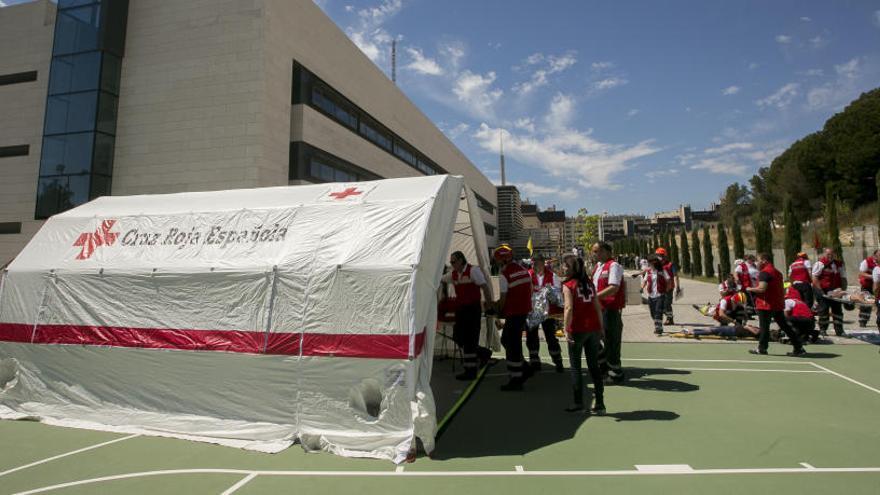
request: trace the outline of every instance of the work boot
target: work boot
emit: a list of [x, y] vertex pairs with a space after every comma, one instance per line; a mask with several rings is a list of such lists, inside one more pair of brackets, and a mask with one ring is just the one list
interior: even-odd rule
[[596, 400], [595, 405], [591, 409], [591, 414], [598, 416], [604, 416], [606, 413], [606, 407], [603, 399], [600, 398]]
[[531, 370], [532, 374], [536, 374], [542, 370], [542, 362], [540, 361], [532, 361], [529, 363], [529, 367]]
[[674, 321], [673, 317], [667, 317], [667, 319], [665, 321], [664, 325], [674, 325]]
[[585, 410], [585, 406], [582, 404], [576, 403], [574, 403], [564, 409], [566, 410], [564, 411], [572, 413], [577, 412], [581, 412]]
[[749, 349], [748, 353], [752, 354], [759, 355], [766, 355], [768, 354], [767, 350], [756, 348], [754, 349]]
[[463, 372], [455, 376], [456, 380], [465, 381], [469, 381], [475, 379], [477, 375], [476, 369], [471, 369]]
[[804, 355], [808, 352], [802, 347], [795, 349], [792, 351], [787, 353], [786, 355], [790, 357], [799, 357]]
[[564, 373], [564, 367], [562, 361], [560, 360], [555, 363], [555, 369], [556, 373]]

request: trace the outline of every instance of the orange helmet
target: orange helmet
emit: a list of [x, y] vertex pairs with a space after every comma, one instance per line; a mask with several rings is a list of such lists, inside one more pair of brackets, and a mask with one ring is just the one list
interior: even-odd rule
[[796, 254], [796, 258], [803, 259], [807, 259], [808, 257], [808, 255], [804, 252], [800, 252]]
[[663, 256], [667, 256], [667, 251], [666, 249], [662, 247], [658, 247], [655, 251], [655, 255], [656, 254]]
[[502, 244], [495, 249], [493, 253], [493, 257], [498, 261], [502, 263], [506, 263], [510, 262], [513, 258], [513, 251], [510, 246], [506, 244]]

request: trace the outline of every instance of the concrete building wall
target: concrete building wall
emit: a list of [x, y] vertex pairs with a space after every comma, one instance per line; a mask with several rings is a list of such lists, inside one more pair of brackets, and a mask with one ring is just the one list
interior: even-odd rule
[[43, 222], [34, 220], [39, 163], [55, 18], [55, 6], [46, 0], [0, 9], [0, 74], [10, 74], [37, 70], [37, 81], [0, 85], [0, 146], [30, 145], [29, 155], [0, 158], [0, 222], [22, 222], [21, 234], [0, 234], [0, 267], [23, 248]]

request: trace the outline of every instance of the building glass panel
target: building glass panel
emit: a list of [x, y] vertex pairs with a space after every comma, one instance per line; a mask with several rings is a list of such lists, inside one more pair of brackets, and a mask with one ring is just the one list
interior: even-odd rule
[[85, 92], [80, 93], [49, 96], [47, 100], [46, 120], [44, 130], [45, 135], [94, 131], [98, 92]]
[[52, 61], [51, 68], [51, 75], [49, 87], [49, 94], [56, 94], [78, 92], [98, 89], [99, 74], [101, 59], [100, 52], [95, 51], [73, 55], [55, 57]]
[[53, 54], [58, 55], [82, 52], [99, 49], [100, 21], [101, 5], [95, 4], [86, 6], [62, 10], [58, 10], [56, 23]]
[[80, 133], [76, 134], [67, 134], [44, 137], [41, 157], [40, 176], [48, 176], [64, 174], [73, 174], [90, 173], [93, 153], [94, 133]]

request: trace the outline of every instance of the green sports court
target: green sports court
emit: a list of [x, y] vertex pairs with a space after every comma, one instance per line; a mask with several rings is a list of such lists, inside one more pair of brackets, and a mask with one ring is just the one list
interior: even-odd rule
[[503, 362], [485, 369], [475, 387], [452, 380], [452, 360], [436, 362], [434, 384], [440, 416], [457, 405], [455, 415], [447, 419], [433, 455], [399, 466], [383, 461], [343, 458], [324, 453], [306, 453], [297, 445], [278, 454], [264, 454], [184, 440], [118, 434], [49, 426], [29, 421], [0, 421], [0, 493], [232, 493], [325, 492], [400, 493], [416, 490], [429, 493], [492, 491], [499, 493], [569, 492], [595, 490], [604, 493], [744, 493], [877, 493], [880, 486], [880, 428], [876, 427], [880, 410], [880, 356], [875, 345], [813, 346], [808, 358], [785, 358], [783, 346], [772, 346], [768, 356], [750, 356], [743, 344], [625, 343], [626, 384], [606, 388], [607, 416], [597, 417], [562, 412], [569, 400], [569, 375], [545, 371], [529, 380], [524, 393], [502, 394], [497, 387], [506, 380]]

